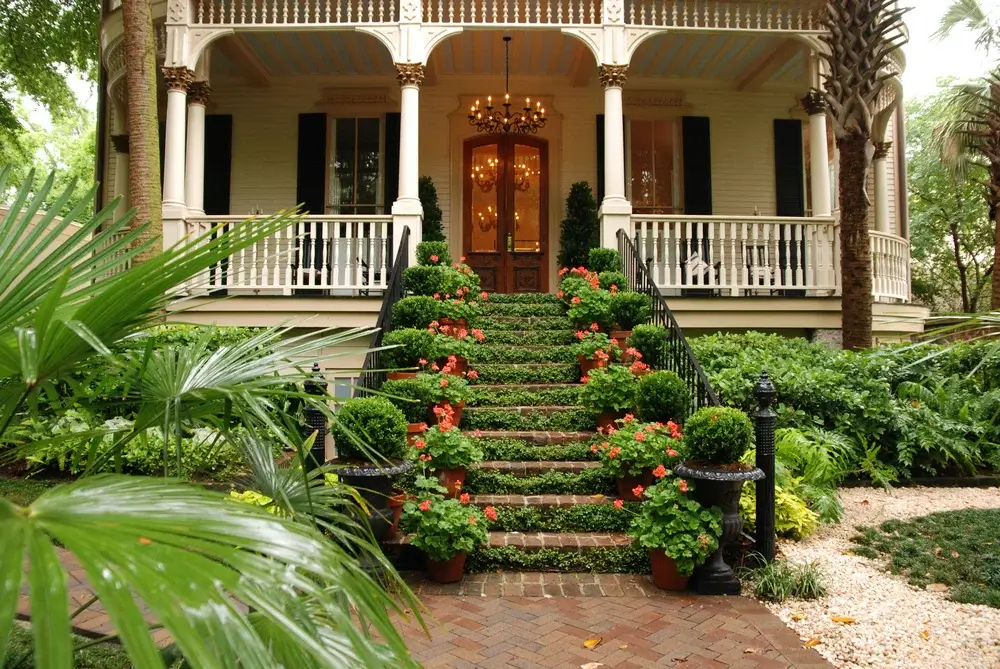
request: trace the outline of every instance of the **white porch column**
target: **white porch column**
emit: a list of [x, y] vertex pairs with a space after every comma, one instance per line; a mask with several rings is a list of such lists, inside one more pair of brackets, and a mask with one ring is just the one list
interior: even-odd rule
[[206, 81], [194, 81], [189, 88], [187, 98], [187, 132], [185, 190], [186, 206], [189, 213], [195, 215], [204, 215], [204, 172], [205, 150], [205, 122], [206, 106], [210, 96], [210, 87]]
[[876, 142], [874, 145], [875, 149], [873, 157], [874, 169], [874, 192], [875, 226], [876, 231], [884, 233], [891, 233], [891, 223], [889, 213], [889, 197], [887, 163], [887, 156], [892, 144], [891, 142]]
[[827, 141], [827, 131], [826, 104], [823, 94], [818, 91], [812, 91], [802, 99], [802, 104], [810, 117], [810, 165], [812, 212], [812, 216], [823, 217], [830, 216], [832, 212], [828, 146]]
[[621, 229], [630, 230], [632, 206], [625, 196], [625, 163], [623, 101], [622, 88], [627, 76], [628, 65], [600, 65], [599, 70], [599, 77], [605, 91], [604, 102], [604, 121], [605, 125], [604, 138], [604, 195], [599, 212], [601, 223], [601, 245], [606, 248], [617, 248], [617, 231]]
[[163, 244], [165, 249], [171, 247], [184, 236], [185, 196], [185, 176], [186, 106], [187, 90], [193, 79], [194, 72], [184, 67], [162, 67], [167, 90], [167, 103], [164, 151], [163, 186]]
[[114, 197], [122, 197], [115, 211], [115, 219], [122, 218], [127, 212], [129, 208], [129, 175], [130, 167], [129, 144], [129, 135], [124, 132], [111, 134], [111, 142], [115, 152], [115, 162]]
[[393, 226], [393, 258], [395, 258], [403, 228], [408, 227], [410, 232], [409, 241], [409, 263], [413, 266], [416, 262], [415, 246], [422, 240], [422, 222], [423, 212], [418, 190], [419, 174], [419, 88], [424, 78], [425, 70], [421, 63], [396, 63], [397, 79], [401, 88], [399, 169], [398, 196], [392, 206]]

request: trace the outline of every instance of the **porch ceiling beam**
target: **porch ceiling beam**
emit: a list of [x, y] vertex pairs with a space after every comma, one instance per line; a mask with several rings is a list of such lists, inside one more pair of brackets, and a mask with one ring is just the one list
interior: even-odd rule
[[570, 83], [572, 87], [584, 87], [588, 84], [590, 77], [597, 69], [593, 64], [586, 46], [577, 43], [570, 69]]
[[737, 77], [735, 87], [737, 91], [746, 92], [759, 90], [769, 79], [792, 59], [802, 48], [802, 44], [795, 39], [785, 38], [773, 49], [767, 52], [756, 61], [745, 71]]
[[271, 83], [272, 73], [264, 62], [258, 57], [256, 53], [239, 34], [219, 39], [215, 46], [224, 56], [228, 60], [241, 70], [242, 74], [253, 87], [269, 87]]

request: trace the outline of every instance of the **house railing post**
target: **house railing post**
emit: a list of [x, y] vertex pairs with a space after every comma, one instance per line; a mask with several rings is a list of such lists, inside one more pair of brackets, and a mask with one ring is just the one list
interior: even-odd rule
[[[304, 411], [306, 427], [305, 434], [306, 438], [315, 432], [316, 436], [309, 454], [306, 469], [312, 470], [326, 462], [325, 452], [326, 440], [328, 429], [326, 417], [322, 410], [308, 403]], [[307, 379], [304, 384], [305, 393], [321, 397], [326, 395], [327, 384], [318, 363], [313, 362], [311, 378]]]
[[756, 551], [765, 562], [773, 561], [776, 552], [775, 517], [775, 434], [776, 414], [771, 407], [776, 395], [776, 390], [765, 370], [761, 375], [754, 389], [757, 405], [754, 413], [756, 444], [756, 467], [765, 472], [765, 478], [755, 483], [756, 489]]

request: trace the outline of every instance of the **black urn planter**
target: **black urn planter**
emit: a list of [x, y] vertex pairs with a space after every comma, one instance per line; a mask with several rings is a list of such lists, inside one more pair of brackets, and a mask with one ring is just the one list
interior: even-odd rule
[[732, 568], [723, 559], [724, 548], [730, 543], [740, 538], [743, 524], [738, 511], [738, 505], [743, 485], [747, 481], [756, 481], [765, 478], [765, 473], [757, 468], [745, 470], [733, 470], [690, 466], [682, 463], [676, 466], [674, 471], [679, 476], [697, 482], [692, 495], [704, 507], [718, 506], [722, 511], [722, 532], [718, 548], [704, 564], [695, 568], [689, 585], [701, 595], [740, 595], [741, 583]]
[[405, 460], [398, 463], [389, 465], [377, 464], [366, 464], [338, 469], [336, 472], [340, 480], [345, 484], [355, 488], [371, 509], [368, 519], [369, 525], [376, 541], [381, 541], [385, 539], [393, 521], [393, 515], [389, 505], [389, 498], [393, 493], [393, 478], [408, 472], [414, 467], [411, 461]]

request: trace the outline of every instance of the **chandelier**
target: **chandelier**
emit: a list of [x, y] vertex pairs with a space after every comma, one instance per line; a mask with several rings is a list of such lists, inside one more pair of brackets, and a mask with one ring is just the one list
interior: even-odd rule
[[474, 213], [475, 220], [479, 229], [483, 232], [487, 232], [496, 228], [498, 223], [497, 218], [497, 213], [493, 210], [492, 206], [488, 206], [485, 214], [482, 212]]
[[[474, 184], [484, 193], [489, 193], [498, 184], [498, 168], [500, 163], [499, 159], [488, 158], [486, 166], [478, 165], [473, 165], [471, 176]], [[537, 172], [523, 162], [515, 166], [513, 185], [516, 191], [524, 192], [530, 189], [531, 179]]]
[[519, 111], [510, 112], [512, 105], [509, 92], [509, 44], [512, 38], [504, 35], [505, 49], [505, 93], [502, 111], [493, 107], [492, 96], [487, 96], [487, 104], [485, 108], [480, 108], [480, 101], [476, 100], [475, 104], [471, 108], [468, 116], [470, 125], [475, 126], [479, 132], [494, 134], [510, 133], [519, 134], [537, 133], [540, 128], [544, 127], [546, 120], [544, 109], [538, 101], [532, 110], [529, 97], [525, 99], [525, 106]]

